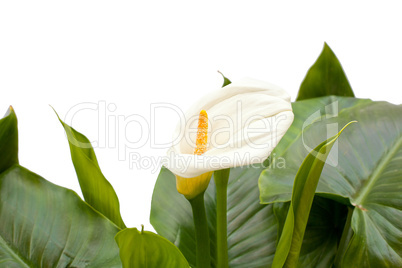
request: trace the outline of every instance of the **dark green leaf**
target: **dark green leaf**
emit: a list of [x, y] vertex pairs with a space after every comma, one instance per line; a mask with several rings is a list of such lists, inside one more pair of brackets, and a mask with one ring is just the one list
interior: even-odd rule
[[282, 233], [282, 236], [279, 241], [273, 263], [273, 267], [295, 267], [298, 262], [305, 232], [316, 188], [323, 168], [326, 160], [332, 147], [346, 126], [338, 133], [338, 134], [326, 140], [320, 144], [305, 158], [296, 175], [293, 187], [291, 201], [287, 216]]
[[297, 98], [297, 101], [318, 97], [332, 95], [354, 97], [354, 94], [342, 67], [339, 61], [329, 46], [325, 42], [323, 50], [315, 63], [309, 70], [300, 87]]
[[55, 185], [24, 168], [16, 165], [4, 172], [0, 176], [0, 267], [122, 267], [118, 255], [119, 250], [114, 240], [119, 228], [84, 202], [80, 198], [75, 192]]
[[[306, 231], [304, 237], [298, 265], [300, 267], [329, 268], [332, 265], [343, 229], [346, 219], [347, 207], [335, 201], [317, 196], [315, 196], [308, 221]], [[290, 202], [284, 203], [274, 203], [274, 211], [278, 218], [279, 227], [278, 236], [280, 237], [283, 230], [286, 218], [286, 214], [282, 211], [288, 211]], [[292, 236], [293, 232], [286, 234]]]
[[108, 218], [118, 226], [123, 229], [126, 228], [120, 213], [120, 207], [118, 198], [112, 186], [102, 173], [98, 164], [96, 156], [89, 140], [85, 136], [66, 124], [59, 118], [59, 119], [65, 130], [68, 140], [70, 148], [71, 156], [77, 175], [85, 201]]
[[346, 219], [347, 207], [335, 201], [317, 196], [315, 196], [303, 241], [302, 247], [299, 260], [300, 267], [328, 268], [333, 264], [334, 259]]
[[120, 250], [120, 257], [124, 268], [152, 268], [173, 267], [178, 268], [183, 267], [188, 268], [189, 265], [185, 258], [176, 246], [166, 239], [154, 233], [146, 231], [139, 231], [135, 228], [130, 228], [120, 231], [115, 238]]
[[[265, 267], [272, 262], [277, 238], [277, 222], [272, 205], [260, 205], [257, 181], [263, 167], [242, 167], [231, 169], [228, 188], [228, 243], [229, 267], [236, 267], [252, 268]], [[151, 216], [150, 220], [156, 231], [178, 247], [191, 265], [195, 267], [195, 237], [193, 219], [190, 204], [182, 195], [177, 192], [175, 176], [168, 169], [162, 168], [155, 186], [152, 202]], [[212, 266], [216, 268], [216, 193], [213, 178], [205, 194], [205, 203], [209, 226], [211, 245]]]
[[273, 152], [273, 162], [283, 158], [286, 162], [286, 169], [279, 169], [272, 165], [262, 173], [259, 181], [261, 202], [265, 203], [286, 202], [290, 200], [294, 181], [298, 168], [315, 143], [320, 140], [325, 140], [332, 130], [352, 120], [360, 122], [352, 126], [344, 133], [330, 154], [318, 184], [316, 194], [355, 207], [352, 217], [352, 227], [354, 234], [348, 247], [343, 260], [344, 267], [360, 267], [369, 263], [374, 267], [398, 267], [402, 260], [402, 220], [402, 196], [400, 192], [402, 173], [400, 166], [402, 155], [402, 106], [382, 102], [342, 97], [324, 97], [293, 103], [293, 109], [295, 116], [294, 122]]
[[0, 121], [0, 156], [1, 154], [0, 161], [0, 173], [4, 171], [13, 165], [18, 163], [18, 138], [17, 119], [16, 115], [12, 107], [10, 106], [5, 115]]

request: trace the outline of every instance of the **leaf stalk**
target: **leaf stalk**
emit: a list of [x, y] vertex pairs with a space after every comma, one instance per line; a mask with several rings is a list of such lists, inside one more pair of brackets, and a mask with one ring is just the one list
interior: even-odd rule
[[211, 259], [210, 254], [210, 243], [208, 225], [205, 208], [204, 199], [204, 192], [201, 193], [194, 198], [189, 200], [192, 208], [194, 224], [195, 225], [196, 243], [196, 268], [210, 268]]
[[230, 169], [222, 169], [214, 172], [214, 179], [216, 187], [217, 209], [217, 268], [229, 268], [228, 261], [227, 233], [227, 190], [230, 172]]

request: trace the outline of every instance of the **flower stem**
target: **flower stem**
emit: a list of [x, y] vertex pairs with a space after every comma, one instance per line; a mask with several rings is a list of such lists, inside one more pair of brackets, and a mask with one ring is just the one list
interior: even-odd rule
[[196, 268], [210, 268], [211, 257], [210, 256], [210, 241], [209, 236], [208, 225], [205, 208], [204, 201], [204, 192], [201, 193], [194, 198], [189, 200], [192, 208], [194, 222], [196, 235]]
[[218, 268], [225, 268], [229, 267], [228, 262], [227, 232], [227, 189], [230, 171], [230, 169], [222, 169], [214, 172], [214, 179], [216, 187], [217, 203], [217, 265]]
[[348, 207], [348, 212], [346, 221], [344, 227], [340, 242], [338, 248], [338, 249], [334, 263], [336, 268], [341, 266], [341, 262], [348, 246], [351, 238], [353, 234], [353, 231], [351, 227], [351, 221], [354, 209], [355, 208]]

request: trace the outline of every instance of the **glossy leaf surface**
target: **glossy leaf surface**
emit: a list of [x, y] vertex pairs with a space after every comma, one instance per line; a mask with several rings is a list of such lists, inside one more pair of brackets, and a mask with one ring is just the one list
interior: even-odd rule
[[332, 96], [297, 102], [293, 104], [295, 119], [292, 125], [272, 154], [275, 159], [286, 159], [286, 169], [278, 169], [268, 168], [262, 174], [259, 182], [261, 198], [263, 203], [286, 202], [290, 200], [294, 181], [298, 168], [313, 146], [316, 141], [323, 140], [334, 130], [352, 120], [357, 120], [358, 124], [351, 125], [332, 150], [324, 167], [317, 189], [317, 194], [345, 204], [355, 206], [353, 214], [351, 227], [354, 233], [343, 259], [344, 267], [371, 265], [379, 267], [398, 266], [402, 261], [402, 220], [402, 196], [400, 192], [402, 173], [400, 167], [402, 156], [402, 105], [394, 105], [384, 102], [374, 102], [367, 100]]
[[115, 238], [120, 250], [120, 255], [124, 268], [156, 268], [167, 267], [188, 268], [189, 265], [185, 258], [176, 246], [166, 239], [158, 235], [148, 231], [139, 231], [135, 228], [127, 228], [118, 233]]
[[24, 168], [17, 165], [0, 174], [0, 267], [122, 267], [118, 256], [119, 250], [114, 240], [119, 228], [86, 203], [73, 191], [55, 185]]

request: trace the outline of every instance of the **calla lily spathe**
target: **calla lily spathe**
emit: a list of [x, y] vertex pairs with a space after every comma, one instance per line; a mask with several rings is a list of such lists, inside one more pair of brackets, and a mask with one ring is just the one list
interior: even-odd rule
[[[263, 162], [270, 154], [292, 123], [294, 117], [289, 95], [279, 87], [266, 82], [247, 78], [233, 83], [223, 88], [218, 89], [200, 99], [185, 114], [186, 124], [182, 123], [177, 126], [173, 139], [180, 140], [169, 149], [167, 160], [164, 165], [180, 179], [195, 178], [204, 174], [211, 174], [212, 171]], [[198, 117], [201, 110], [205, 110], [208, 114], [208, 140], [207, 151], [201, 155], [194, 155]]]

